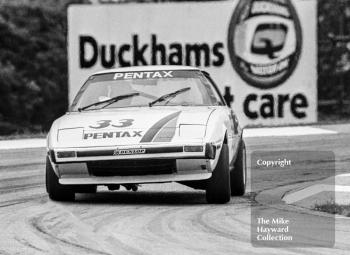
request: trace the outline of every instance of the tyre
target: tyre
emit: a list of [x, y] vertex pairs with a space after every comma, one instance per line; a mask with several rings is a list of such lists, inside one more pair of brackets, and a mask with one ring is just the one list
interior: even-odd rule
[[243, 138], [240, 143], [237, 156], [234, 164], [234, 168], [231, 172], [230, 174], [231, 188], [231, 195], [234, 196], [243, 196], [245, 192], [246, 186], [246, 150], [244, 140], [243, 142]]
[[46, 189], [49, 195], [50, 199], [57, 201], [73, 201], [75, 197], [75, 193], [71, 190], [69, 186], [61, 185], [58, 180], [58, 178], [55, 173], [50, 162], [49, 158], [47, 156], [46, 163]]
[[206, 189], [206, 198], [208, 203], [219, 204], [226, 203], [230, 201], [230, 183], [229, 160], [229, 156], [228, 147], [225, 143], [221, 150], [220, 156], [217, 165], [214, 170], [212, 176], [208, 181]]

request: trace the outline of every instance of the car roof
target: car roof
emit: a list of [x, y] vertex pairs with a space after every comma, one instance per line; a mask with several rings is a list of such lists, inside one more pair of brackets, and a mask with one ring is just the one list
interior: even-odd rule
[[182, 70], [199, 71], [199, 69], [195, 67], [188, 66], [170, 65], [152, 65], [148, 66], [142, 66], [124, 67], [112, 69], [109, 69], [97, 72], [92, 75], [95, 75], [104, 74], [120, 72], [131, 72], [150, 71], [171, 71], [169, 70], [175, 71]]

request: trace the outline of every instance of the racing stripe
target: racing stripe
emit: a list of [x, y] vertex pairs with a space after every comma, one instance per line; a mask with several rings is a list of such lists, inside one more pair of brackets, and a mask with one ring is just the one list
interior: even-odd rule
[[147, 143], [152, 142], [152, 141], [157, 134], [167, 123], [173, 119], [178, 117], [180, 115], [181, 111], [174, 113], [167, 116], [160, 120], [151, 127], [146, 133], [141, 140], [140, 143]]
[[165, 125], [163, 127], [158, 133], [153, 140], [153, 142], [171, 142], [174, 136], [175, 136], [177, 120], [178, 120], [178, 116], [175, 118], [174, 118], [171, 120]]

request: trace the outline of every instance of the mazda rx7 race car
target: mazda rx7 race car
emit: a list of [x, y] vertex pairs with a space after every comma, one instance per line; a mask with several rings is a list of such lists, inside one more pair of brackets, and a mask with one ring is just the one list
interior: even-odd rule
[[206, 190], [206, 198], [209, 203], [227, 203], [232, 195], [241, 195], [245, 194], [246, 176], [246, 158], [245, 145], [242, 139], [242, 130], [233, 111], [227, 106], [217, 87], [207, 72], [191, 67], [169, 66], [149, 66], [114, 69], [93, 74], [81, 88], [67, 113], [53, 123], [47, 139], [46, 187], [50, 198], [54, 200], [74, 200], [76, 193], [95, 193], [98, 185], [105, 185], [111, 190], [117, 190], [122, 186], [135, 191], [140, 184], [155, 183], [177, 182], [193, 188]]

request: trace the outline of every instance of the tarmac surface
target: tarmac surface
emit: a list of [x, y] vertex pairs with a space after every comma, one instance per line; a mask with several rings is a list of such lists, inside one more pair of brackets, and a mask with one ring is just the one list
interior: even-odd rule
[[[260, 171], [254, 174], [254, 187], [250, 187], [245, 197], [233, 197], [230, 203], [225, 205], [208, 205], [205, 200], [205, 193], [177, 184], [162, 184], [142, 185], [138, 192], [121, 191], [111, 192], [101, 187], [96, 195], [78, 194], [75, 202], [64, 203], [49, 201], [45, 189], [45, 148], [24, 146], [19, 149], [7, 149], [5, 144], [0, 154], [0, 254], [202, 254], [349, 254], [350, 246], [350, 218], [331, 216], [294, 205], [289, 205], [282, 201], [283, 196], [316, 183], [328, 177], [327, 172], [322, 170], [324, 162], [310, 162], [293, 177], [288, 177], [282, 172]], [[350, 159], [350, 125], [314, 127], [303, 134], [302, 129], [291, 135], [291, 130], [247, 131], [245, 138], [248, 155], [248, 167], [250, 164], [250, 155], [255, 151], [283, 151], [287, 150], [334, 151], [336, 158], [336, 175], [349, 173]], [[270, 248], [253, 246], [251, 238], [251, 208], [265, 215], [283, 215], [299, 222], [295, 236], [304, 240], [306, 245], [317, 240], [320, 244], [328, 242], [325, 238], [334, 235], [335, 241], [333, 248], [310, 247], [306, 248], [302, 245]], [[333, 218], [334, 228], [319, 230], [319, 223]], [[249, 176], [256, 170], [248, 168]], [[320, 234], [312, 236], [315, 230]]]

